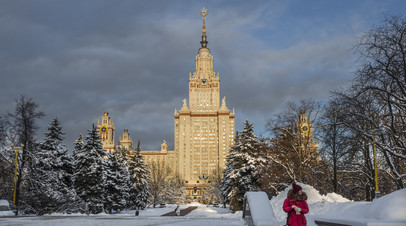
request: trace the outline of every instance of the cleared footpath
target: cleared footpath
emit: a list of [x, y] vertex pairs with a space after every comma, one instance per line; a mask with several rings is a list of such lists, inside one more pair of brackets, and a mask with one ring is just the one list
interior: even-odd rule
[[[184, 216], [188, 214], [199, 207], [195, 206], [190, 206], [188, 207], [180, 210], [180, 216]], [[172, 212], [169, 212], [161, 216], [176, 216], [176, 215], [175, 211], [170, 211]]]

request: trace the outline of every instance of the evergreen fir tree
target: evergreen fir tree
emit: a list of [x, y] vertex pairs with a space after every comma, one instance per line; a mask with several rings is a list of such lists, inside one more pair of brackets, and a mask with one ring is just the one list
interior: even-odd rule
[[81, 133], [78, 138], [74, 141], [74, 145], [73, 156], [77, 156], [76, 155], [75, 153], [79, 151], [84, 147], [83, 136]]
[[230, 177], [231, 173], [234, 169], [233, 163], [235, 158], [235, 156], [239, 151], [239, 144], [238, 146], [239, 138], [239, 133], [237, 130], [236, 135], [234, 139], [235, 142], [233, 147], [230, 150], [226, 160], [226, 167], [223, 171], [223, 181], [221, 185], [221, 190], [224, 202], [224, 206], [231, 201], [228, 198], [229, 195], [232, 189], [232, 185], [233, 181]]
[[258, 170], [264, 166], [266, 162], [265, 158], [260, 154], [260, 145], [257, 138], [254, 133], [252, 124], [245, 120], [245, 126], [243, 131], [239, 135], [238, 139], [235, 144], [231, 149], [229, 158], [227, 160], [227, 164], [232, 167], [225, 179], [230, 181], [231, 189], [228, 198], [230, 201], [230, 207], [233, 211], [242, 210], [243, 201], [245, 193], [249, 191], [256, 191], [260, 190], [259, 177], [260, 179], [260, 171]]
[[105, 198], [104, 185], [103, 173], [105, 166], [104, 160], [105, 152], [103, 149], [99, 134], [94, 125], [86, 137], [86, 143], [82, 149], [76, 150], [75, 155], [75, 171], [74, 175], [75, 179], [75, 187], [78, 195], [86, 204], [87, 213], [97, 214], [102, 212]]
[[128, 170], [130, 175], [132, 187], [130, 193], [133, 207], [140, 209], [145, 209], [148, 199], [150, 195], [150, 189], [148, 183], [150, 179], [150, 173], [148, 167], [143, 158], [141, 154], [141, 148], [140, 146], [142, 142], [138, 141], [137, 149], [136, 149], [134, 154], [129, 156], [128, 166]]
[[36, 209], [39, 215], [56, 211], [60, 211], [75, 199], [75, 194], [72, 181], [73, 174], [72, 159], [67, 153], [65, 146], [62, 142], [64, 138], [62, 130], [58, 118], [54, 118], [48, 128], [44, 142], [40, 144], [39, 149], [36, 153], [32, 154], [33, 164], [30, 171], [31, 177], [32, 206]]
[[130, 196], [129, 192], [130, 188], [130, 179], [125, 163], [125, 158], [122, 153], [120, 149], [119, 149], [114, 152], [108, 156], [104, 178], [105, 180], [105, 208], [108, 213], [112, 213], [112, 210], [121, 210], [125, 208], [128, 200]]

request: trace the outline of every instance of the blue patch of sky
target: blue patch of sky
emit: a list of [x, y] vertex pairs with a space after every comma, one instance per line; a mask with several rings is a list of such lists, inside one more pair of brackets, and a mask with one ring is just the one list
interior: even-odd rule
[[264, 42], [268, 46], [273, 49], [284, 49], [292, 46], [299, 42], [314, 42], [327, 40], [337, 36], [358, 36], [359, 34], [368, 30], [372, 27], [379, 25], [386, 15], [403, 15], [406, 8], [406, 1], [352, 1], [348, 0], [334, 1], [329, 0], [323, 1], [301, 1], [290, 1], [286, 7], [276, 16], [266, 15], [267, 8], [263, 10], [264, 15], [258, 15], [258, 23], [265, 25], [257, 27], [253, 26], [249, 26], [242, 28], [253, 36]]

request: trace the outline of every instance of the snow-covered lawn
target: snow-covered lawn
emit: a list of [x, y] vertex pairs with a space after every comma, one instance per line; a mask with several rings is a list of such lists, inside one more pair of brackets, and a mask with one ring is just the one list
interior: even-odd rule
[[[243, 220], [241, 211], [233, 214], [228, 208], [214, 207], [196, 203], [192, 203], [187, 205], [180, 205], [181, 210], [190, 206], [198, 206], [198, 208], [185, 216], [169, 216], [163, 217], [162, 215], [175, 210], [176, 205], [168, 205], [164, 208], [148, 208], [141, 210], [139, 216], [134, 216], [135, 211], [126, 211], [109, 215], [105, 214], [94, 215], [72, 214], [68, 215], [54, 214], [50, 216], [32, 217], [9, 217], [5, 216], [0, 213], [0, 225], [28, 225], [32, 226], [37, 225], [59, 225], [63, 226], [80, 225], [104, 225], [108, 226], [147, 225], [186, 226], [221, 225], [240, 226], [245, 225]], [[308, 196], [309, 211], [306, 215], [308, 226], [316, 226], [315, 220], [326, 221], [331, 221], [338, 223], [360, 226], [375, 225], [406, 225], [406, 189], [402, 189], [377, 199], [372, 202], [354, 202], [344, 198], [342, 196], [332, 193], [326, 195], [322, 195], [310, 185], [300, 184]], [[282, 209], [283, 202], [287, 194], [289, 188], [270, 200], [278, 225], [284, 225], [286, 218], [286, 214]]]
[[229, 209], [225, 209], [220, 207], [217, 208], [196, 203], [192, 203], [187, 205], [180, 205], [181, 210], [190, 206], [198, 206], [198, 208], [186, 216], [166, 217], [160, 216], [176, 209], [176, 205], [168, 205], [164, 208], [146, 208], [145, 210], [141, 210], [138, 217], [134, 216], [135, 211], [124, 211], [120, 213], [108, 215], [107, 214], [91, 215], [74, 214], [68, 215], [54, 214], [50, 216], [34, 217], [17, 217], [0, 218], [0, 225], [28, 225], [32, 226], [55, 225], [67, 226], [76, 225], [96, 225], [117, 226], [144, 225], [187, 226], [221, 225], [240, 226], [244, 225], [244, 220], [240, 217], [242, 216], [241, 212], [231, 213]]

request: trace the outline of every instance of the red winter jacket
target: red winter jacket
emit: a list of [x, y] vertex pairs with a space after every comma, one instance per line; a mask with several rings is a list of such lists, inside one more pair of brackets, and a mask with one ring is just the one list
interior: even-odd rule
[[[289, 213], [289, 218], [287, 222], [288, 226], [306, 226], [307, 223], [304, 214], [308, 213], [309, 209], [306, 201], [304, 200], [295, 201], [293, 197], [289, 195], [289, 197], [285, 199], [283, 206], [283, 210], [288, 213]], [[301, 208], [302, 210], [300, 214], [301, 215], [297, 215], [295, 210], [291, 207], [294, 205]], [[305, 193], [304, 196], [306, 196]]]

